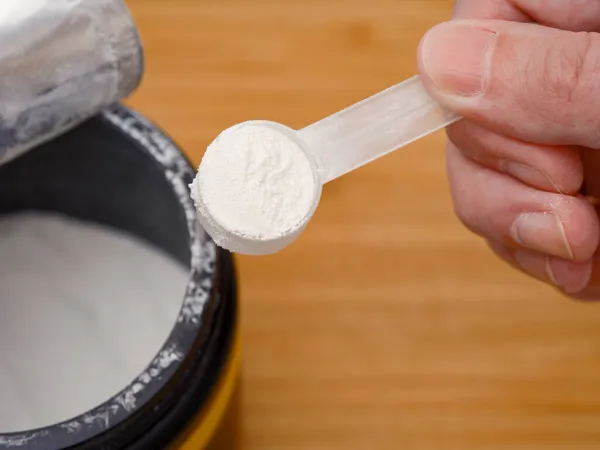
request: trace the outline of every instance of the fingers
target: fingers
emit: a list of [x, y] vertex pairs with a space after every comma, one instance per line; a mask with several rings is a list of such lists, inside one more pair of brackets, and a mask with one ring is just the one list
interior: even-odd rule
[[592, 267], [590, 278], [585, 288], [582, 290], [575, 293], [574, 298], [581, 300], [585, 300], [600, 301], [600, 255], [596, 254], [594, 258], [591, 263]]
[[524, 12], [517, 7], [513, 1], [507, 0], [457, 0], [455, 6], [453, 14], [453, 18], [458, 19], [492, 19], [505, 20], [519, 22], [530, 22], [531, 18]]
[[556, 193], [571, 194], [577, 193], [581, 187], [583, 179], [583, 170], [580, 156], [578, 151], [571, 147], [552, 147], [526, 143], [497, 134], [466, 120], [461, 120], [447, 129], [448, 137], [463, 155], [483, 166], [511, 176], [525, 184], [538, 189]]
[[515, 248], [543, 253], [574, 261], [586, 261], [592, 256], [598, 245], [599, 232], [598, 217], [589, 202], [583, 198], [537, 190], [523, 184], [512, 177], [489, 169], [467, 158], [451, 143], [448, 146], [448, 175], [456, 214], [466, 226], [474, 232], [487, 238]]
[[600, 2], [596, 0], [457, 0], [454, 11], [453, 18], [460, 19], [495, 19], [527, 23], [532, 22], [564, 30], [575, 31], [596, 31], [600, 29]]
[[[520, 242], [506, 227], [521, 208], [535, 206], [530, 203], [532, 188], [558, 194], [575, 194], [581, 186], [584, 172], [587, 193], [600, 198], [600, 154], [596, 151], [567, 145], [558, 147], [523, 143], [528, 140], [544, 144], [568, 144], [597, 146], [594, 120], [585, 119], [596, 108], [586, 99], [586, 108], [578, 117], [568, 106], [581, 104], [580, 96], [585, 92], [586, 66], [595, 69], [595, 45], [587, 45], [598, 38], [586, 35], [569, 38], [570, 43], [561, 47], [552, 44], [553, 36], [539, 34], [538, 39], [530, 40], [525, 32], [490, 28], [498, 42], [492, 42], [492, 56], [482, 61], [473, 56], [469, 47], [475, 40], [459, 36], [452, 42], [444, 37], [449, 48], [445, 56], [451, 73], [441, 76], [457, 82], [462, 90], [470, 82], [480, 87], [481, 92], [451, 97], [447, 104], [486, 127], [466, 119], [447, 129], [452, 144], [448, 151], [450, 180], [457, 213], [468, 227], [482, 235], [490, 237], [489, 244], [497, 255], [516, 268], [577, 298], [585, 300], [600, 300], [600, 251], [592, 258], [585, 259], [597, 248], [598, 223], [597, 214], [588, 203], [576, 198], [571, 206], [577, 213], [571, 217], [560, 202], [549, 202], [546, 196], [537, 196], [541, 210], [551, 210], [560, 219], [567, 245], [577, 262], [556, 256], [557, 251], [548, 251], [548, 246], [556, 247], [557, 241]], [[490, 19], [539, 24], [570, 31], [600, 31], [600, 2], [594, 0], [457, 0], [452, 19]], [[435, 97], [439, 87], [425, 74], [423, 81]], [[420, 70], [423, 76], [426, 52], [423, 38], [420, 51]], [[586, 235], [579, 242], [573, 243], [571, 237], [580, 228]], [[557, 123], [556, 133], [540, 136], [540, 128], [550, 129]], [[479, 69], [490, 70], [487, 80], [476, 73]], [[507, 211], [510, 216], [504, 221], [496, 218]], [[542, 39], [549, 39], [549, 45], [537, 45]], [[580, 137], [591, 128], [591, 138]], [[571, 130], [566, 130], [581, 118], [585, 118]], [[503, 201], [497, 193], [503, 189], [506, 195]], [[594, 81], [587, 92], [594, 96]], [[484, 38], [484, 54], [490, 45]], [[501, 133], [506, 133], [513, 138], [492, 132], [489, 128]], [[504, 108], [505, 114], [498, 114], [497, 108]], [[549, 234], [556, 237], [556, 231]]]
[[582, 262], [574, 262], [543, 254], [513, 248], [494, 240], [488, 242], [489, 247], [502, 259], [523, 272], [537, 279], [560, 289], [565, 293], [582, 299], [587, 298], [600, 299], [600, 265], [594, 263], [593, 259]]
[[600, 2], [595, 0], [513, 0], [516, 7], [536, 22], [548, 26], [571, 31], [595, 31], [600, 29]]
[[596, 74], [600, 68], [600, 35], [592, 33], [572, 33], [531, 24], [497, 21], [467, 21], [459, 20], [438, 25], [427, 33], [420, 44], [419, 67], [423, 82], [431, 95], [441, 103], [486, 128], [525, 141], [551, 145], [577, 145], [600, 148], [600, 79]]

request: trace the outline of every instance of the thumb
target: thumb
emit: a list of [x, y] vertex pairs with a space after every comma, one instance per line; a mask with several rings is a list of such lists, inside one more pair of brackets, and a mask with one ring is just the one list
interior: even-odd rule
[[525, 141], [554, 145], [578, 145], [600, 149], [600, 35], [595, 33], [577, 33], [559, 30], [538, 25], [501, 21], [457, 21], [441, 23], [429, 31], [422, 40], [419, 51], [419, 70], [425, 87], [438, 102], [487, 128]]

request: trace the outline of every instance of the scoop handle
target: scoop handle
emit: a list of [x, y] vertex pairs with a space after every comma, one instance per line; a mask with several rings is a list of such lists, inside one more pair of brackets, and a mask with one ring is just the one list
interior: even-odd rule
[[424, 88], [418, 76], [414, 76], [313, 124], [298, 131], [298, 136], [313, 155], [318, 165], [322, 183], [328, 182], [416, 140], [440, 129], [460, 119], [456, 113], [444, 109], [431, 98]]

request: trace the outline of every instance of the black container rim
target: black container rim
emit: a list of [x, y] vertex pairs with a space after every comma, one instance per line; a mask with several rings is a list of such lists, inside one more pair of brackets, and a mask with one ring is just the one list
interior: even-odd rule
[[[140, 419], [134, 416], [143, 409], [153, 408], [156, 421], [176, 402], [165, 393], [170, 385], [186, 373], [187, 355], [202, 353], [211, 341], [210, 334], [215, 322], [223, 283], [235, 285], [235, 277], [230, 259], [231, 255], [219, 249], [198, 223], [188, 187], [194, 176], [193, 167], [174, 141], [143, 116], [120, 104], [110, 108], [68, 133], [74, 133], [87, 126], [99, 127], [122, 135], [134, 146], [151, 158], [164, 175], [177, 199], [187, 225], [189, 253], [190, 277], [175, 326], [165, 344], [143, 373], [107, 402], [70, 420], [47, 427], [16, 433], [0, 433], [0, 449], [55, 450], [70, 448], [116, 448], [108, 443], [92, 445], [93, 440], [128, 421]], [[29, 155], [25, 154], [8, 165], [17, 164]], [[152, 427], [152, 423], [145, 418], [147, 427]], [[217, 270], [221, 265], [226, 270]]]

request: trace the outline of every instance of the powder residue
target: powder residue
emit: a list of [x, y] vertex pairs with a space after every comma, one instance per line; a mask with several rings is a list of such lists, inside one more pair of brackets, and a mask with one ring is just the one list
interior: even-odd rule
[[96, 225], [43, 213], [25, 213], [0, 218], [0, 366], [0, 432], [17, 432], [50, 425], [73, 418], [98, 406], [117, 394], [141, 374], [160, 351], [177, 321], [189, 276], [188, 270], [157, 249], [131, 236]]
[[[266, 240], [276, 238], [298, 228], [312, 211], [317, 189], [314, 170], [300, 146], [286, 134], [272, 127], [253, 122], [247, 122], [227, 129], [208, 147], [191, 188], [191, 195], [199, 211], [230, 233], [256, 240]], [[220, 245], [224, 246], [224, 237], [214, 232], [212, 238]]]

